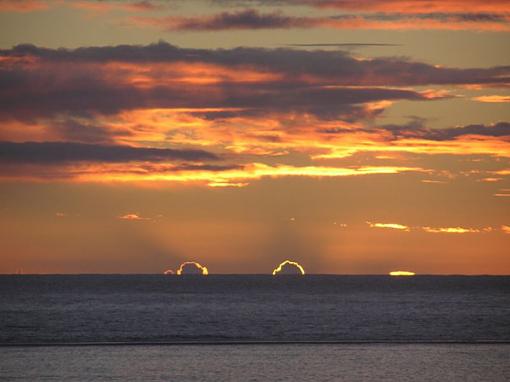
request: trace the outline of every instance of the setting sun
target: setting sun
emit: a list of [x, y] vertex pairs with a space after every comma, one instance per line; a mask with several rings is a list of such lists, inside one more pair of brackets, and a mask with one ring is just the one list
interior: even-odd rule
[[415, 276], [415, 273], [410, 271], [402, 271], [398, 270], [396, 271], [392, 271], [388, 274], [391, 276]]

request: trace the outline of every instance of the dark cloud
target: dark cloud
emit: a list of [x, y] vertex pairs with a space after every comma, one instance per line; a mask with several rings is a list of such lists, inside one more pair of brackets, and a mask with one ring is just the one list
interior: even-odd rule
[[67, 142], [25, 142], [21, 143], [9, 142], [0, 142], [0, 163], [40, 164], [44, 164], [75, 162], [100, 162], [115, 163], [141, 161], [161, 162], [162, 161], [200, 161], [219, 160], [218, 156], [212, 153], [201, 150], [189, 150], [146, 148], [115, 145], [97, 145]]
[[294, 16], [286, 15], [279, 11], [267, 13], [260, 12], [254, 9], [246, 9], [241, 11], [225, 12], [207, 16], [181, 17], [174, 16], [160, 17], [135, 17], [130, 20], [136, 25], [143, 26], [151, 26], [171, 31], [206, 31], [274, 29], [311, 28], [376, 29], [396, 28], [409, 29], [415, 28], [410, 22], [420, 22], [419, 28], [432, 29], [492, 29], [497, 23], [499, 28], [507, 28], [505, 24], [509, 24], [509, 15], [483, 12], [479, 13], [453, 13], [449, 12], [417, 13], [382, 12], [365, 14], [343, 14], [328, 16]]
[[172, 30], [208, 30], [213, 31], [218, 30], [241, 29], [271, 29], [304, 28], [313, 26], [317, 21], [311, 18], [286, 16], [279, 12], [265, 13], [261, 13], [253, 9], [247, 9], [245, 10], [230, 12], [223, 12], [212, 16], [180, 18], [171, 17], [160, 19], [144, 19], [149, 23], [151, 22], [159, 24], [164, 28]]
[[[88, 117], [96, 113], [113, 114], [126, 110], [141, 108], [245, 108], [240, 113], [268, 112], [302, 112], [314, 114], [322, 118], [343, 118], [349, 120], [372, 117], [377, 112], [363, 107], [366, 103], [387, 100], [425, 100], [429, 98], [416, 91], [396, 88], [401, 86], [444, 84], [488, 84], [504, 86], [510, 83], [510, 67], [475, 69], [444, 68], [395, 58], [380, 58], [369, 60], [360, 60], [338, 51], [315, 50], [244, 48], [211, 50], [207, 49], [182, 49], [163, 42], [146, 46], [89, 47], [72, 50], [40, 48], [32, 45], [20, 45], [8, 50], [0, 50], [0, 56], [6, 57], [0, 65], [0, 118], [30, 119], [65, 114]], [[208, 83], [182, 81], [183, 74], [166, 70], [163, 63], [180, 65], [185, 69], [187, 64], [212, 64], [227, 72], [231, 71], [234, 81], [220, 73], [216, 82]], [[70, 126], [64, 138], [73, 139], [73, 131], [81, 131], [85, 142], [108, 142], [106, 137], [101, 138], [101, 128], [90, 130]], [[251, 82], [243, 82], [243, 75], [235, 71], [247, 69], [275, 77]], [[148, 86], [137, 86], [128, 79], [138, 77], [139, 68], [148, 79]]]
[[348, 43], [303, 43], [287, 44], [284, 46], [293, 47], [329, 47], [346, 48], [369, 47], [384, 47], [397, 46], [401, 46], [401, 44], [379, 43], [365, 43], [352, 42]]
[[426, 20], [433, 20], [443, 22], [463, 22], [482, 23], [486, 22], [495, 23], [509, 23], [508, 15], [492, 13], [459, 13], [443, 12], [423, 13], [413, 14], [391, 13], [382, 13], [378, 12], [373, 14], [356, 15], [350, 14], [335, 15], [330, 17], [331, 19], [338, 20], [348, 20], [357, 19], [383, 21], [396, 21], [413, 19]]
[[211, 0], [212, 3], [223, 6], [252, 6], [256, 5], [269, 6], [273, 5], [278, 6], [309, 6], [321, 8], [332, 8], [349, 10], [354, 11], [389, 11], [407, 13], [422, 13], [431, 12], [431, 10], [441, 10], [445, 12], [457, 12], [461, 11], [466, 12], [507, 11], [509, 10], [508, 0], [493, 0], [489, 1], [477, 0], [428, 0], [424, 1], [414, 0], [365, 0], [361, 1], [357, 0]]
[[[506, 138], [510, 139], [510, 123], [506, 122], [499, 122], [491, 125], [477, 124], [456, 127], [442, 128], [430, 128], [425, 125], [425, 120], [417, 118], [413, 118], [409, 123], [402, 125], [385, 125], [373, 128], [359, 129], [362, 131], [372, 133], [383, 131], [391, 134], [388, 140], [396, 140], [408, 138], [432, 140], [433, 141], [443, 141], [452, 140], [463, 136], [474, 135], [488, 137]], [[352, 130], [344, 129], [330, 129], [319, 131], [326, 134], [339, 134], [352, 132]]]
[[[340, 85], [394, 85], [463, 84], [508, 84], [510, 80], [510, 66], [465, 69], [441, 67], [397, 58], [380, 58], [368, 60], [360, 60], [340, 51], [311, 51], [281, 48], [277, 49], [251, 48], [217, 49], [189, 49], [177, 47], [164, 42], [145, 46], [123, 45], [108, 47], [89, 47], [72, 50], [42, 48], [31, 45], [20, 45], [8, 50], [0, 50], [0, 56], [9, 57], [36, 57], [49, 62], [72, 64], [92, 62], [100, 63], [117, 62], [142, 63], [167, 62], [211, 63], [228, 67], [247, 66], [262, 70], [279, 72], [293, 76], [301, 74], [310, 74], [326, 78], [331, 82]], [[4, 67], [0, 73], [0, 85], [8, 86], [24, 79], [23, 71], [17, 72], [11, 67]], [[84, 86], [88, 84], [89, 78], [84, 78]], [[96, 85], [92, 84], [88, 88], [92, 88]], [[8, 77], [1, 74], [9, 74]]]
[[94, 123], [92, 117], [86, 123], [71, 119], [67, 119], [63, 121], [51, 121], [51, 127], [63, 140], [68, 141], [87, 143], [92, 143], [109, 144], [114, 143], [115, 137], [128, 137], [133, 136], [133, 133], [127, 129], [116, 128], [114, 132], [97, 123]]
[[478, 124], [442, 129], [430, 129], [423, 135], [427, 139], [442, 141], [454, 139], [461, 136], [470, 135], [475, 135], [491, 137], [505, 137], [510, 139], [510, 123], [506, 122], [501, 122], [491, 125]]

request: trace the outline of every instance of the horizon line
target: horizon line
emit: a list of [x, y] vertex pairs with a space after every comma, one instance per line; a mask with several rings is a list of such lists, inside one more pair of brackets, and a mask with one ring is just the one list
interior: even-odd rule
[[510, 274], [498, 274], [482, 273], [478, 274], [456, 273], [417, 273], [411, 276], [392, 276], [388, 273], [307, 273], [303, 275], [283, 274], [275, 276], [270, 273], [210, 273], [207, 275], [194, 274], [176, 275], [166, 275], [163, 273], [20, 273], [0, 273], [0, 276], [163, 276], [169, 278], [177, 278], [180, 276], [205, 276], [209, 277], [213, 276], [249, 276], [288, 277], [296, 276], [300, 277], [311, 276], [387, 276], [393, 278], [410, 278], [424, 276], [499, 276], [508, 277]]

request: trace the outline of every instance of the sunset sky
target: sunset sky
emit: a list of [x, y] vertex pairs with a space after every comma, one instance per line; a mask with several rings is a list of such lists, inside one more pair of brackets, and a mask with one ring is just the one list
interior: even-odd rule
[[247, 0], [91, 1], [0, 0], [0, 273], [162, 273], [186, 261], [199, 261], [212, 274], [232, 273], [269, 274], [285, 259], [297, 260], [309, 274], [385, 274], [396, 269], [424, 274], [510, 274], [510, 0]]

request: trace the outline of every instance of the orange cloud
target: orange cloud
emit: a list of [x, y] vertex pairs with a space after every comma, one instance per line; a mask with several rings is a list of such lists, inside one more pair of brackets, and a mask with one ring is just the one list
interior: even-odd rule
[[495, 192], [494, 196], [499, 197], [510, 197], [510, 189], [500, 189], [496, 194]]
[[479, 102], [490, 103], [506, 103], [510, 102], [510, 96], [492, 95], [488, 96], [480, 96], [472, 98], [474, 100]]
[[96, 13], [104, 13], [113, 11], [117, 10], [129, 12], [135, 12], [152, 11], [161, 7], [147, 0], [143, 1], [128, 1], [124, 0], [122, 1], [72, 1], [69, 5], [74, 8]]
[[142, 217], [137, 214], [133, 213], [129, 213], [131, 214], [127, 214], [119, 216], [118, 218], [122, 220], [137, 221], [141, 221], [152, 220], [149, 218]]
[[48, 8], [48, 3], [43, 1], [37, 0], [0, 0], [0, 12], [28, 12], [44, 10]]
[[510, 234], [510, 226], [504, 225], [502, 225], [501, 228], [502, 231], [507, 234]]

